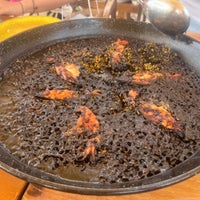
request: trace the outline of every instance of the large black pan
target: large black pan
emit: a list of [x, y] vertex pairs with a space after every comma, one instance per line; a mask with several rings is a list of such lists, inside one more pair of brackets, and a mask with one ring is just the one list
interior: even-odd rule
[[[178, 38], [171, 38], [155, 30], [150, 24], [140, 23], [136, 23], [132, 21], [105, 19], [84, 19], [82, 20], [66, 21], [53, 24], [47, 25], [27, 31], [0, 43], [0, 77], [4, 70], [8, 67], [11, 62], [23, 55], [29, 54], [57, 42], [80, 38], [101, 37], [102, 35], [125, 36], [149, 41], [159, 43], [164, 43], [179, 52], [188, 64], [192, 66], [197, 73], [200, 73], [200, 44], [188, 38], [182, 36]], [[163, 173], [140, 181], [133, 181], [125, 183], [107, 184], [103, 184], [65, 179], [59, 177], [31, 167], [22, 163], [15, 158], [8, 152], [3, 144], [0, 144], [0, 167], [4, 170], [14, 175], [30, 182], [42, 185], [47, 187], [65, 191], [77, 193], [103, 195], [133, 193], [155, 189], [176, 183], [194, 175], [200, 172], [200, 150], [199, 150], [187, 160], [174, 168]]]

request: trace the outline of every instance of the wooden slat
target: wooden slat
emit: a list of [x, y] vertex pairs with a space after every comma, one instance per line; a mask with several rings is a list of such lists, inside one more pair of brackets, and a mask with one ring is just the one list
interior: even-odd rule
[[[109, 13], [109, 12], [112, 13], [112, 17], [115, 18], [129, 19], [131, 13], [135, 13], [137, 16], [137, 21], [140, 21], [142, 13], [142, 6], [140, 4], [136, 5], [129, 3], [117, 3], [115, 7], [111, 5], [108, 4], [115, 4], [114, 1], [115, 0], [110, 0], [106, 2], [108, 3], [98, 1], [98, 5], [100, 10], [104, 10], [103, 15], [105, 16], [101, 16], [107, 18]], [[93, 1], [92, 0], [91, 5], [93, 9], [97, 9], [96, 4], [97, 3]], [[107, 10], [108, 8], [112, 8], [112, 10], [111, 11]], [[115, 12], [115, 16], [113, 13], [113, 12]]]
[[25, 193], [22, 199], [23, 200], [57, 200], [55, 199], [62, 200], [102, 200], [100, 199], [107, 200], [160, 200], [200, 200], [200, 174], [199, 174], [195, 176], [177, 184], [171, 186], [156, 190], [148, 192], [141, 193], [128, 195], [116, 196], [97, 196], [83, 195], [67, 193], [49, 189], [43, 187], [30, 184]]
[[117, 5], [117, 1], [115, 0], [107, 0], [104, 8], [103, 15], [104, 18], [109, 18], [110, 14], [112, 17], [112, 18], [116, 18], [116, 13]]
[[7, 173], [2, 170], [0, 170], [0, 199], [3, 200], [19, 200], [19, 199], [23, 193], [27, 185], [28, 184], [24, 181], [11, 175]]
[[187, 32], [186, 35], [195, 40], [199, 42], [200, 42], [200, 33], [194, 32]]

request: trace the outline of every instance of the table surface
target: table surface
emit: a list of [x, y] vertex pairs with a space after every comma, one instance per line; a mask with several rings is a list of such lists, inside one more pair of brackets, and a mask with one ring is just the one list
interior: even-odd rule
[[29, 183], [14, 176], [0, 169], [0, 194], [1, 200], [60, 200], [97, 200], [101, 199], [108, 200], [155, 200], [200, 200], [200, 173], [188, 179], [181, 182], [164, 188], [142, 193], [126, 195], [116, 196], [99, 196], [91, 195], [93, 196], [76, 194], [58, 191], [50, 189]]
[[[181, 182], [164, 188], [158, 189], [153, 191], [127, 195], [117, 196], [99, 196], [91, 195], [93, 196], [85, 195], [75, 194], [64, 192], [54, 190], [43, 187], [29, 183], [14, 176], [0, 169], [0, 200], [56, 200], [54, 199], [63, 200], [76, 200], [80, 199], [85, 200], [97, 200], [101, 199], [108, 200], [121, 200], [119, 199], [128, 200], [170, 200], [200, 200], [200, 173], [188, 179]], [[186, 33], [191, 37], [195, 38], [196, 40], [200, 41], [200, 33]], [[4, 20], [9, 19], [5, 16], [1, 16], [1, 19]]]

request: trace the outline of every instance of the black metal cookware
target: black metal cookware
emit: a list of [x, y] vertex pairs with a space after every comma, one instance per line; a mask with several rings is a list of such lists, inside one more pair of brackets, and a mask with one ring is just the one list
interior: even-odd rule
[[[179, 52], [183, 59], [199, 73], [200, 73], [200, 44], [184, 36], [179, 36], [175, 38], [172, 38], [161, 33], [156, 30], [149, 24], [123, 20], [103, 19], [85, 19], [81, 20], [66, 21], [53, 24], [47, 25], [30, 30], [17, 35], [0, 43], [0, 75], [13, 61], [22, 56], [30, 54], [58, 42], [81, 38], [87, 38], [101, 36], [122, 36], [150, 41], [152, 42], [165, 44], [171, 48]], [[29, 166], [22, 163], [7, 151], [4, 144], [0, 144], [0, 167], [4, 170], [16, 176], [31, 182], [47, 187], [60, 190], [77, 193], [102, 195], [121, 194], [133, 193], [151, 190], [170, 185], [176, 183], [194, 175], [200, 171], [200, 149], [186, 161], [171, 169], [161, 174], [138, 181], [132, 181], [124, 183], [104, 184], [65, 179], [59, 177]]]

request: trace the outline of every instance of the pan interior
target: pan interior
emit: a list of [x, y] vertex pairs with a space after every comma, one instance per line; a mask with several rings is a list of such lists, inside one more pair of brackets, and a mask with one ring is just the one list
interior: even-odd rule
[[[151, 43], [129, 38], [103, 37], [94, 38], [78, 39], [55, 44], [31, 55], [19, 58], [4, 72], [0, 85], [0, 123], [1, 141], [16, 158], [25, 164], [59, 176], [66, 179], [106, 183], [117, 183], [141, 180], [164, 172], [182, 163], [191, 157], [200, 148], [200, 118], [199, 114], [200, 102], [200, 78], [197, 72], [182, 60], [181, 56], [176, 52], [163, 45]], [[97, 131], [81, 127], [83, 130], [74, 129], [81, 114], [81, 107], [89, 108], [96, 117], [99, 124]], [[80, 73], [77, 79], [66, 78], [56, 72], [56, 67], [68, 64], [74, 64], [79, 67]], [[164, 125], [157, 108], [152, 119], [146, 116], [143, 105], [155, 106], [166, 111], [164, 116], [173, 119], [172, 126]], [[61, 90], [65, 89], [76, 92], [72, 98], [58, 99], [44, 98], [44, 91]], [[139, 77], [139, 83], [132, 80], [139, 75], [146, 74], [155, 78], [151, 83], [145, 83], [143, 78]], [[129, 41], [120, 51], [116, 45], [116, 41]], [[154, 112], [151, 108], [147, 108], [149, 112]], [[131, 96], [134, 91], [135, 97]], [[158, 116], [159, 120], [155, 121]]]

